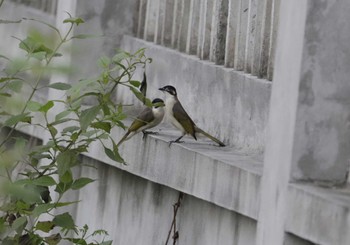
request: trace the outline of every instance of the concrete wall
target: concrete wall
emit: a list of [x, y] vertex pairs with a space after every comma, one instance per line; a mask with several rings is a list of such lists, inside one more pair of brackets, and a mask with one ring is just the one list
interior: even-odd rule
[[[158, 127], [159, 135], [147, 137], [143, 142], [139, 134], [123, 144], [119, 149], [129, 165], [123, 166], [116, 164], [106, 157], [101, 146], [95, 143], [84, 157], [84, 163], [91, 164], [97, 168], [77, 167], [75, 177], [86, 176], [97, 180], [79, 192], [71, 192], [66, 200], [83, 199], [72, 211], [79, 224], [88, 223], [91, 228], [102, 228], [107, 230], [116, 244], [164, 244], [173, 214], [172, 206], [177, 200], [179, 192], [185, 193], [177, 218], [177, 225], [180, 236], [178, 244], [310, 245], [314, 244], [331, 245], [350, 244], [349, 187], [346, 183], [349, 155], [348, 135], [349, 131], [348, 88], [349, 28], [347, 0], [333, 1], [299, 0], [268, 0], [166, 1], [104, 1], [97, 4], [91, 1], [77, 1], [73, 7], [72, 2], [61, 0], [59, 9], [69, 8], [87, 20], [86, 28], [82, 33], [104, 33], [107, 38], [84, 41], [81, 47], [73, 47], [71, 62], [80, 66], [81, 78], [95, 75], [95, 59], [100, 54], [108, 54], [118, 45], [131, 52], [146, 46], [147, 54], [155, 60], [146, 69], [149, 85], [149, 98], [162, 96], [157, 89], [167, 84], [175, 85], [185, 108], [200, 127], [224, 140], [229, 145], [221, 149], [202, 137], [197, 141], [186, 137], [186, 144], [168, 146], [168, 142], [179, 135], [167, 122]], [[119, 88], [117, 98], [140, 107], [137, 101]], [[26, 132], [38, 138], [44, 138], [39, 128], [28, 128]], [[124, 132], [113, 128], [112, 136], [118, 140]], [[57, 19], [62, 18], [62, 13], [58, 13]], [[74, 80], [77, 75], [64, 81]], [[1, 29], [5, 34], [10, 30]], [[142, 78], [140, 73], [134, 78]]]

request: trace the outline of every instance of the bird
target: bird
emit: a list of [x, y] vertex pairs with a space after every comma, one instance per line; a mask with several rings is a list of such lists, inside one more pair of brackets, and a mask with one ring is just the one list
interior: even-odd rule
[[180, 140], [187, 134], [191, 135], [196, 141], [198, 133], [202, 134], [218, 144], [220, 146], [226, 146], [223, 142], [212, 136], [197, 126], [196, 125], [187, 113], [178, 99], [177, 94], [175, 87], [167, 85], [158, 89], [163, 92], [164, 92], [166, 96], [165, 103], [165, 110], [169, 120], [171, 124], [181, 131], [182, 135], [174, 141], [170, 141], [169, 147], [173, 143], [182, 143]]
[[139, 132], [143, 132], [143, 137], [144, 137], [148, 134], [153, 133], [155, 132], [146, 131], [146, 130], [154, 127], [161, 123], [163, 119], [165, 113], [164, 106], [165, 105], [163, 100], [159, 98], [155, 98], [152, 102], [152, 108], [147, 107], [142, 111], [132, 123], [128, 129], [126, 133], [117, 144], [117, 148], [118, 147], [125, 141], [129, 139]]

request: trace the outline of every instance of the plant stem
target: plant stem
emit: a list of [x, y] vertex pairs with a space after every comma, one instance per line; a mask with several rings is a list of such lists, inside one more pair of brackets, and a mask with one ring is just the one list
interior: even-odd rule
[[[52, 53], [46, 63], [46, 66], [48, 66], [51, 62], [54, 56], [58, 50], [66, 41], [73, 28], [73, 24], [72, 23], [69, 29], [64, 37], [57, 46]], [[27, 99], [23, 109], [22, 108], [21, 114], [23, 114], [27, 108], [29, 102], [33, 97], [35, 93], [38, 89], [39, 84], [43, 73], [43, 71], [41, 71], [38, 75], [35, 85], [28, 99]], [[18, 125], [19, 122], [17, 122], [11, 129], [7, 136], [5, 138], [0, 144], [0, 148], [7, 142]]]

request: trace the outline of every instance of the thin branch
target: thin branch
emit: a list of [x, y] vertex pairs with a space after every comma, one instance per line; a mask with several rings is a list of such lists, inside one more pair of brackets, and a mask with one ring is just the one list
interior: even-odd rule
[[176, 218], [179, 207], [180, 209], [182, 198], [183, 200], [183, 194], [181, 191], [179, 194], [178, 200], [173, 206], [174, 209], [173, 218], [170, 229], [168, 233], [167, 239], [165, 243], [165, 245], [167, 245], [169, 241], [170, 237], [172, 231], [174, 231], [173, 237], [173, 245], [175, 245], [179, 237], [179, 233], [176, 229]]

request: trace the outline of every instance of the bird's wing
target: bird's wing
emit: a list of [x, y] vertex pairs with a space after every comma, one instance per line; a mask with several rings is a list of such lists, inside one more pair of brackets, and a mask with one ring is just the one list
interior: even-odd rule
[[189, 116], [185, 110], [182, 106], [180, 102], [176, 103], [175, 102], [173, 109], [173, 114], [175, 118], [183, 127], [187, 133], [191, 135], [196, 139], [195, 132], [195, 124]]
[[136, 131], [143, 126], [147, 124], [153, 120], [154, 120], [154, 115], [153, 117], [152, 109], [150, 108], [146, 108], [146, 109], [142, 111], [139, 115], [133, 122], [129, 128], [129, 131]]

